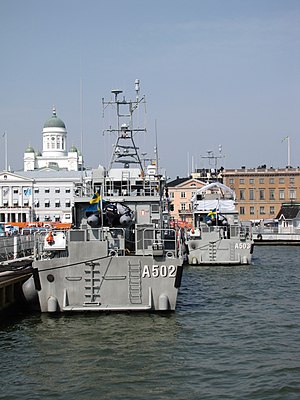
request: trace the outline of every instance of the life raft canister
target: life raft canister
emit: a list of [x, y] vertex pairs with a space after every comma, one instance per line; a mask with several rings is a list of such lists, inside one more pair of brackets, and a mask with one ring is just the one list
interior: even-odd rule
[[52, 231], [50, 231], [46, 237], [46, 240], [49, 245], [53, 245], [55, 243]]

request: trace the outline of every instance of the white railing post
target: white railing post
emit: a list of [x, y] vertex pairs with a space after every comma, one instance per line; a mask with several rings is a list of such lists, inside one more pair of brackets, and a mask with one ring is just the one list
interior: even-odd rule
[[13, 245], [13, 257], [14, 259], [18, 258], [18, 243], [19, 239], [18, 241], [19, 237], [18, 236], [14, 236]]

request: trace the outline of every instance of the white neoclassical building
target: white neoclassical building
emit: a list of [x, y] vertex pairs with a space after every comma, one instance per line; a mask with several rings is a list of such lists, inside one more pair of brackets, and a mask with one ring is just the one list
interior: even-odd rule
[[72, 210], [77, 192], [81, 191], [82, 185], [82, 175], [80, 171], [60, 171], [48, 169], [44, 169], [41, 171], [20, 171], [16, 173], [8, 171], [4, 171], [0, 173], [0, 223], [19, 222], [30, 222], [56, 221], [72, 223]]
[[67, 152], [67, 132], [65, 124], [61, 119], [57, 117], [56, 110], [53, 106], [53, 112], [51, 117], [45, 122], [42, 133], [42, 152], [38, 151], [35, 151], [33, 147], [29, 145], [24, 154], [24, 171], [30, 171], [39, 170], [44, 168], [48, 168], [71, 171], [80, 171], [83, 167], [83, 158], [81, 153], [73, 144]]
[[56, 221], [72, 223], [72, 213], [75, 197], [87, 192], [91, 181], [91, 170], [87, 171], [83, 166], [83, 157], [74, 145], [67, 152], [67, 131], [64, 123], [56, 114], [56, 110], [54, 107], [52, 117], [45, 122], [42, 133], [43, 139], [43, 147], [42, 152], [37, 152], [29, 145], [24, 154], [24, 171], [0, 171], [0, 223], [48, 221]]

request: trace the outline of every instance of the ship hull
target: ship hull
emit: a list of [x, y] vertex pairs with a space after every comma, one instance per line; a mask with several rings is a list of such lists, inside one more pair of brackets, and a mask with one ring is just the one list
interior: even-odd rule
[[95, 311], [175, 311], [177, 296], [182, 271], [181, 262], [170, 253], [156, 257], [152, 255], [124, 255], [119, 256], [117, 252], [108, 251], [106, 242], [76, 242], [69, 246], [69, 256], [65, 257], [34, 261], [33, 265], [41, 312]]
[[240, 240], [239, 238], [221, 239], [218, 234], [209, 234], [206, 238], [204, 234], [202, 239], [192, 239], [187, 242], [188, 250], [188, 263], [191, 265], [244, 265], [251, 264], [253, 249], [253, 241], [250, 239]]

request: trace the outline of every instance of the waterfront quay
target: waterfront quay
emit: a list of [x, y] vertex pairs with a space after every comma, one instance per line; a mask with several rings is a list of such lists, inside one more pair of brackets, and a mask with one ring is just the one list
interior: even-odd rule
[[0, 313], [5, 310], [6, 310], [12, 306], [22, 302], [22, 284], [30, 277], [32, 273], [31, 269], [33, 245], [33, 241], [31, 237], [18, 235], [13, 237], [1, 237], [0, 240]]
[[[0, 314], [5, 310], [22, 302], [22, 285], [32, 274], [31, 268], [26, 266], [16, 267], [2, 266], [0, 269]], [[22, 262], [27, 263], [27, 260]]]

